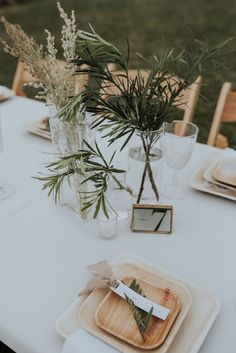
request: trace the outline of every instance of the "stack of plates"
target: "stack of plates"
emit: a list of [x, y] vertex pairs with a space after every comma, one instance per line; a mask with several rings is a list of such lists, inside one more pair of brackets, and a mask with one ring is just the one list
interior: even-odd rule
[[199, 190], [230, 199], [236, 201], [236, 158], [225, 157], [207, 163], [194, 175], [190, 183], [193, 188]]
[[27, 126], [27, 131], [35, 135], [51, 140], [51, 136], [49, 128], [49, 118], [47, 117], [45, 117], [32, 123]]
[[148, 298], [170, 308], [170, 314], [165, 321], [152, 317], [147, 329], [145, 342], [141, 337], [128, 304], [122, 299], [108, 289], [99, 289], [90, 294], [81, 304], [79, 299], [59, 318], [56, 324], [57, 332], [65, 338], [76, 331], [80, 326], [89, 332], [124, 353], [144, 352], [151, 349], [154, 353], [196, 353], [200, 347], [219, 311], [220, 306], [216, 297], [211, 293], [155, 265], [149, 263], [142, 259], [129, 254], [120, 254], [113, 262], [113, 275], [128, 282], [135, 278], [142, 287]]

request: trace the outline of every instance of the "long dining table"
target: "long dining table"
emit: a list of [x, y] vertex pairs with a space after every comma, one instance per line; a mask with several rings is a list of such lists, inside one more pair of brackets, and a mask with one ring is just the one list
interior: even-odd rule
[[[127, 223], [119, 224], [117, 237], [110, 241], [105, 241], [98, 236], [95, 221], [83, 222], [76, 216], [53, 202], [41, 189], [42, 183], [32, 177], [42, 171], [44, 164], [53, 159], [51, 142], [27, 132], [27, 125], [47, 115], [47, 109], [43, 103], [25, 98], [15, 97], [0, 105], [4, 150], [0, 158], [0, 179], [14, 186], [15, 192], [12, 197], [0, 203], [0, 340], [18, 353], [61, 353], [64, 340], [55, 330], [55, 322], [75, 299], [88, 278], [86, 266], [104, 259], [110, 261], [119, 253], [128, 252], [141, 256], [215, 293], [221, 304], [221, 310], [200, 349], [199, 353], [236, 353], [235, 331], [236, 325], [236, 285], [235, 280], [236, 258], [236, 227], [235, 202], [194, 190], [189, 187], [189, 195], [184, 199], [174, 202], [174, 216], [173, 231], [171, 235], [132, 233]], [[220, 152], [216, 149], [197, 142], [192, 158], [185, 172], [192, 176], [210, 154]], [[91, 352], [97, 349], [91, 344]]]

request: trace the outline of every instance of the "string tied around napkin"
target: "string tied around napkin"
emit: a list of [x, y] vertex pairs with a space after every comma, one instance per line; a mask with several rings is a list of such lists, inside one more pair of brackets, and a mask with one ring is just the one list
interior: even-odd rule
[[90, 279], [89, 280], [85, 287], [79, 294], [79, 296], [84, 295], [86, 295], [97, 289], [102, 288], [106, 288], [110, 287], [115, 280], [112, 273], [112, 269], [111, 267], [106, 260], [104, 260], [88, 266], [87, 267], [88, 271], [95, 277]]

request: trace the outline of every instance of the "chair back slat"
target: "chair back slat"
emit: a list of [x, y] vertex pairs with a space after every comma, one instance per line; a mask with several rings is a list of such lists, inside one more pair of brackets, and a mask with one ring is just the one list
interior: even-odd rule
[[229, 82], [225, 82], [222, 86], [221, 90], [216, 107], [210, 130], [208, 137], [207, 144], [211, 146], [215, 146], [217, 136], [220, 130], [220, 127], [225, 106], [228, 95], [230, 93], [232, 86], [233, 85]]
[[232, 92], [232, 91], [228, 93], [225, 103], [224, 110], [222, 116], [222, 122], [236, 122], [236, 92]]

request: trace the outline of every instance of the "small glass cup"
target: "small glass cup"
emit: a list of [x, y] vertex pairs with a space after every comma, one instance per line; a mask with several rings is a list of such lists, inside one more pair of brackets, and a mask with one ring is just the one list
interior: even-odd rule
[[98, 233], [101, 238], [107, 240], [113, 239], [116, 237], [117, 233], [117, 215], [115, 212], [111, 211], [109, 211], [108, 214], [109, 218], [108, 219], [104, 213], [98, 215], [97, 219]]

